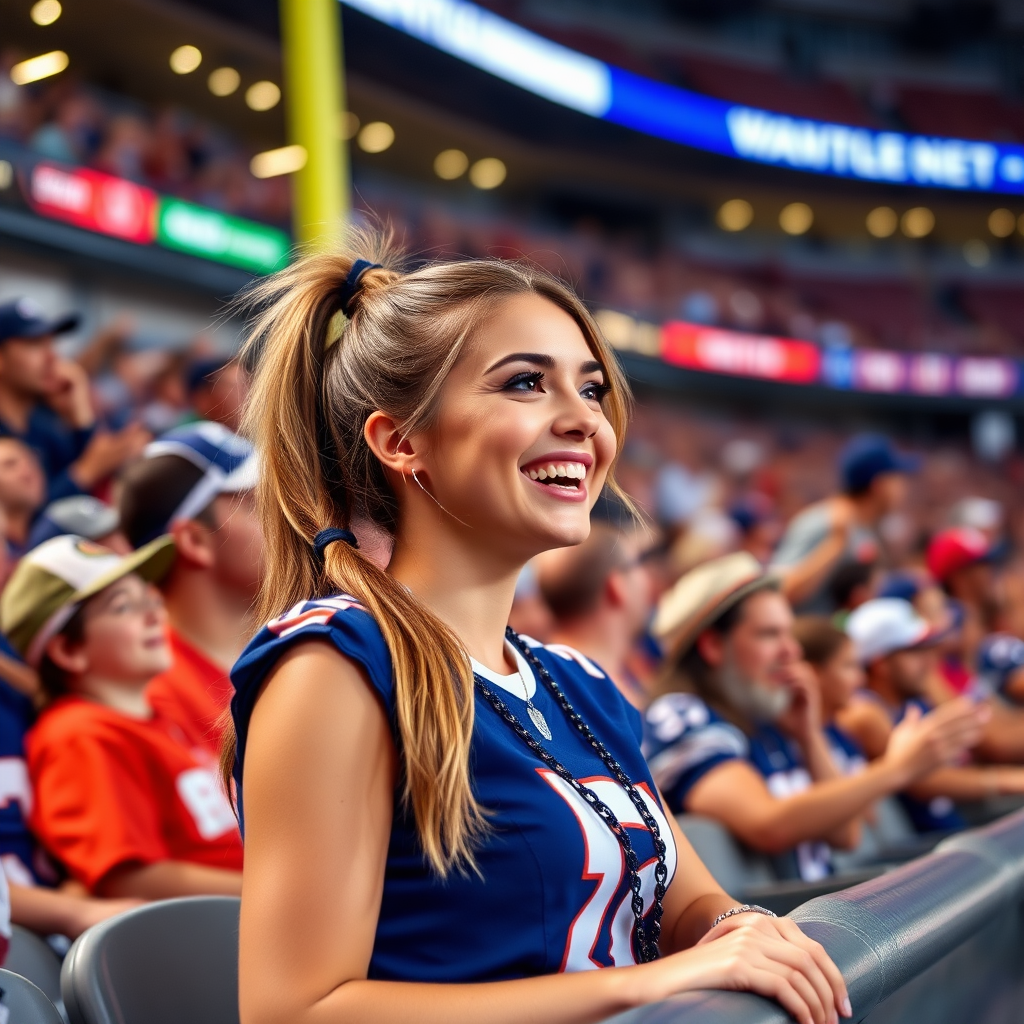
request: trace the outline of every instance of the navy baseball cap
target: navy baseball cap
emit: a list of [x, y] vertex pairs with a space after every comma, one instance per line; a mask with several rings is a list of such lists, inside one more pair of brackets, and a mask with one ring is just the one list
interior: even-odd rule
[[866, 434], [855, 437], [847, 444], [840, 456], [839, 470], [844, 490], [855, 493], [865, 490], [877, 476], [887, 473], [915, 473], [920, 467], [921, 461], [919, 457], [897, 452], [885, 436], [874, 434]]
[[13, 338], [36, 339], [67, 332], [76, 328], [80, 322], [80, 315], [71, 313], [54, 319], [46, 318], [38, 304], [27, 297], [0, 304], [0, 342]]
[[221, 357], [212, 357], [194, 360], [186, 366], [185, 377], [186, 390], [190, 395], [200, 387], [211, 383], [211, 379], [231, 362], [231, 358]]
[[254, 450], [250, 442], [216, 422], [201, 421], [175, 428], [152, 442], [144, 449], [143, 458], [153, 458], [165, 455], [174, 455], [185, 459], [202, 471], [203, 475], [183, 499], [166, 524], [165, 529], [177, 521], [191, 519], [200, 514], [218, 495], [239, 493], [253, 489], [258, 481], [258, 469]]

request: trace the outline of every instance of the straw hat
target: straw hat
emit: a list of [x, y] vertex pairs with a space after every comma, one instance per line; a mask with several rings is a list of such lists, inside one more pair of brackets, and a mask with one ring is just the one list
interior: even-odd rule
[[740, 601], [759, 590], [777, 586], [779, 577], [769, 572], [748, 552], [736, 552], [704, 563], [683, 576], [660, 600], [652, 626], [652, 632], [661, 643], [668, 657], [674, 658], [684, 653], [700, 634]]

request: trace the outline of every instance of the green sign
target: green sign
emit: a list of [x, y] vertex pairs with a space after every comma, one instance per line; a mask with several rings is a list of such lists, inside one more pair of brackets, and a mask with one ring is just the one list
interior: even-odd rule
[[162, 197], [159, 204], [157, 223], [157, 242], [164, 246], [219, 262], [236, 266], [257, 273], [269, 273], [286, 264], [291, 242], [284, 231], [176, 199]]

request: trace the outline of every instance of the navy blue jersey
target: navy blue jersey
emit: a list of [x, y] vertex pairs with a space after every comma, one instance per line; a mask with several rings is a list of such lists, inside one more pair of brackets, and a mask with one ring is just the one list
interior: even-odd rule
[[[632, 914], [628, 878], [619, 844], [604, 822], [567, 784], [547, 768], [478, 693], [471, 751], [472, 786], [477, 799], [488, 812], [489, 831], [476, 850], [478, 874], [454, 872], [442, 883], [424, 861], [413, 820], [396, 795], [381, 905], [368, 977], [375, 979], [441, 982], [481, 982], [634, 963]], [[363, 669], [388, 714], [397, 746], [391, 655], [375, 621], [354, 599], [343, 596], [302, 603], [260, 631], [234, 666], [232, 711], [238, 738], [235, 774], [240, 811], [245, 797], [241, 774], [249, 718], [262, 681], [291, 643], [315, 639], [326, 640]], [[645, 910], [652, 906], [656, 857], [653, 838], [625, 792], [516, 651], [521, 676], [500, 677], [474, 664], [474, 668], [527, 728], [580, 780], [608, 804], [627, 829], [641, 865]], [[667, 843], [669, 879], [675, 872], [676, 848], [640, 748], [641, 718], [599, 668], [568, 647], [544, 647], [524, 638], [585, 720], [639, 788]], [[526, 714], [523, 684], [549, 725], [553, 739], [544, 742]]]
[[[35, 842], [27, 826], [27, 820], [32, 807], [32, 793], [24, 752], [24, 737], [34, 718], [32, 701], [0, 678], [0, 864], [10, 881], [25, 885], [55, 882], [55, 875], [44, 853]], [[15, 660], [19, 658], [4, 638], [0, 636], [0, 652]]]
[[839, 771], [844, 775], [852, 775], [862, 770], [868, 763], [859, 745], [833, 722], [825, 726], [824, 731], [832, 759]]
[[[697, 696], [687, 693], [672, 693], [659, 698], [646, 711], [644, 747], [653, 776], [671, 811], [685, 814], [688, 793], [702, 777], [720, 764], [737, 759], [745, 759], [761, 774], [770, 793], [777, 798], [784, 799], [808, 788], [813, 781], [803, 762], [799, 746], [778, 729], [770, 725], [762, 726], [751, 736], [720, 717]], [[832, 873], [830, 846], [824, 842], [810, 841], [799, 844], [791, 854], [779, 859], [778, 867], [782, 874], [810, 881], [820, 880]]]
[[1011, 634], [995, 633], [984, 638], [978, 649], [977, 660], [979, 694], [986, 696], [996, 693], [1005, 695], [1005, 687], [1024, 666], [1024, 640]]

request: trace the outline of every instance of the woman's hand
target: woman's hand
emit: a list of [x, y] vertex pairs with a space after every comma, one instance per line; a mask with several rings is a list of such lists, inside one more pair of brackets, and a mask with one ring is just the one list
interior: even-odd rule
[[835, 1024], [839, 1016], [850, 1017], [852, 1013], [845, 983], [839, 971], [822, 946], [804, 935], [793, 921], [786, 918], [772, 918], [752, 912], [729, 917], [707, 932], [693, 948], [636, 969], [647, 973], [646, 986], [652, 983], [657, 995], [651, 1000], [649, 987], [642, 1002], [650, 1002], [686, 991], [701, 989], [721, 989], [752, 992], [775, 1000], [800, 1024]]

